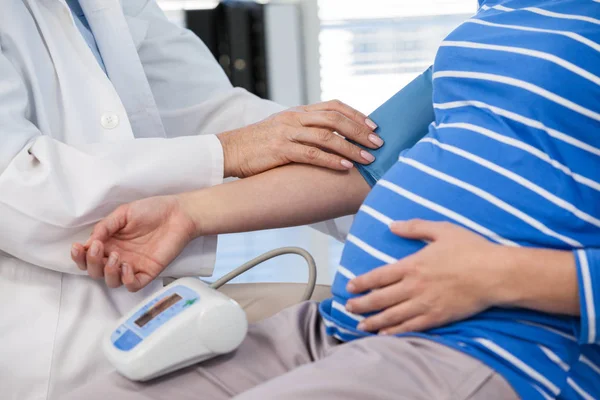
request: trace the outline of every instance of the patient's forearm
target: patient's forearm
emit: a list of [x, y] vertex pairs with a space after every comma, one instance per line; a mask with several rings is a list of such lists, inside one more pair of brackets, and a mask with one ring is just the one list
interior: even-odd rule
[[345, 172], [338, 172], [305, 165], [290, 165], [266, 172], [256, 176], [194, 192], [187, 193], [180, 195], [181, 202], [191, 215], [196, 224], [198, 236], [258, 230], [301, 225], [356, 213], [371, 188], [356, 169]]
[[578, 316], [580, 311], [577, 276], [574, 254], [570, 251], [543, 249], [500, 247], [497, 254], [491, 254], [499, 265], [498, 271], [500, 275], [496, 276], [496, 290], [492, 290], [491, 296], [496, 298], [496, 305], [512, 307], [520, 307], [545, 312]]

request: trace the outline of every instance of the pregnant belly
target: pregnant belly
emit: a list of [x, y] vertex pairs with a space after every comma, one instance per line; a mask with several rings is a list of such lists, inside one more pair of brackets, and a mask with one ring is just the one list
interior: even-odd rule
[[[503, 189], [501, 184], [497, 185], [498, 190], [494, 193], [489, 193], [490, 179], [498, 179], [497, 174], [474, 167], [426, 143], [419, 144], [404, 154], [400, 161], [393, 166], [375, 186], [365, 201], [356, 217], [342, 255], [339, 271], [334, 282], [333, 294], [347, 298], [345, 285], [352, 276], [361, 275], [375, 268], [392, 263], [421, 249], [426, 243], [397, 237], [389, 229], [389, 221], [423, 219], [433, 221], [447, 221], [464, 226], [493, 241], [506, 245], [525, 244], [539, 239], [539, 231], [518, 217], [506, 211], [480, 192], [484, 191], [502, 202], [516, 204], [521, 199], [510, 199], [511, 192]], [[558, 240], [549, 236], [547, 245], [554, 247], [565, 246]]]

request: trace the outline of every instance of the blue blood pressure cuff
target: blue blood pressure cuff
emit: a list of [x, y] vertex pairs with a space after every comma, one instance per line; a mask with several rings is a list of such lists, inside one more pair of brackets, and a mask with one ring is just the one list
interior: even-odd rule
[[404, 150], [411, 147], [427, 134], [429, 125], [435, 120], [432, 99], [432, 69], [431, 67], [406, 86], [372, 113], [369, 117], [379, 126], [375, 132], [385, 141], [383, 146], [377, 150], [365, 149], [375, 156], [376, 160], [369, 165], [356, 165], [359, 171], [371, 187], [398, 161], [399, 154]]

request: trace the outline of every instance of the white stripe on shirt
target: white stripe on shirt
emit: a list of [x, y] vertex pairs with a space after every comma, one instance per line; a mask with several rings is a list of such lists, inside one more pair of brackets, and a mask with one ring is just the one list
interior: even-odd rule
[[443, 71], [438, 71], [433, 74], [433, 79], [445, 78], [470, 79], [484, 80], [492, 82], [501, 83], [522, 89], [540, 96], [555, 103], [594, 120], [600, 121], [600, 114], [543, 88], [526, 81], [506, 76], [488, 73], [466, 71], [447, 70]]
[[385, 215], [369, 206], [365, 205], [362, 205], [359, 210], [367, 214], [386, 225], [389, 226], [394, 222], [393, 220]]
[[576, 383], [569, 376], [567, 379], [568, 384], [582, 397], [586, 400], [596, 400], [595, 398], [585, 391]]
[[461, 188], [494, 205], [498, 208], [515, 217], [548, 236], [553, 237], [573, 247], [583, 247], [581, 243], [573, 239], [558, 233], [549, 228], [544, 224], [488, 192], [449, 175], [427, 166], [415, 160], [401, 157], [400, 161], [430, 175], [457, 187]]
[[[382, 213], [378, 211], [367, 205], [362, 205], [359, 210], [364, 212], [389, 227], [395, 221]], [[431, 243], [427, 240], [418, 240], [424, 243]]]
[[547, 357], [565, 371], [569, 371], [570, 370], [570, 366], [566, 363], [555, 353], [546, 347], [541, 345], [537, 345]]
[[[559, 13], [546, 10], [536, 7], [527, 7], [520, 9], [515, 9], [500, 5], [492, 6], [491, 8], [503, 11], [511, 12], [519, 10], [523, 10], [531, 12], [540, 15], [561, 19], [577, 20], [585, 22], [589, 22], [600, 26], [600, 20], [593, 18], [585, 16], [569, 14]], [[489, 10], [490, 7], [486, 6]]]
[[324, 318], [321, 319], [326, 327], [334, 328], [341, 333], [354, 336], [357, 337], [361, 337], [361, 335], [341, 327], [336, 324], [335, 323]]
[[353, 243], [362, 250], [375, 258], [387, 263], [387, 264], [391, 264], [398, 261], [395, 257], [390, 256], [383, 252], [373, 247], [351, 234], [347, 235], [347, 241]]
[[535, 327], [541, 328], [548, 331], [574, 342], [578, 342], [576, 337], [562, 332], [558, 330], [545, 325], [532, 322], [523, 320], [517, 320], [516, 322]]
[[536, 385], [535, 384], [531, 385], [543, 396], [545, 400], [556, 400], [556, 398], [549, 395], [544, 391]]
[[583, 355], [580, 355], [579, 360], [581, 362], [585, 364], [590, 368], [597, 374], [600, 375], [600, 367], [591, 361], [590, 359]]
[[440, 148], [476, 163], [484, 167], [505, 177], [539, 195], [559, 207], [570, 212], [578, 218], [600, 228], [600, 220], [585, 212], [579, 209], [572, 204], [558, 197], [527, 179], [483, 158], [454, 146], [442, 143], [435, 139], [431, 138], [424, 138], [418, 143], [430, 143]]
[[381, 179], [377, 184], [390, 190], [424, 207], [436, 212], [485, 236], [493, 240], [498, 243], [513, 247], [521, 247], [517, 243], [503, 238], [489, 229], [455, 212], [429, 200], [415, 194], [393, 183], [383, 179]]
[[[499, 134], [486, 128], [468, 123], [443, 123], [438, 125], [434, 125], [437, 129], [454, 128], [459, 128], [469, 130], [483, 135], [507, 145], [520, 149], [534, 156], [547, 163], [571, 177], [578, 182], [598, 191], [600, 191], [600, 183], [588, 178], [573, 172], [567, 167], [555, 160], [545, 153], [538, 149], [530, 145], [516, 139]], [[600, 157], [600, 149], [598, 149], [598, 154]], [[475, 102], [463, 102], [466, 103], [477, 103]], [[468, 104], [471, 105], [478, 106], [474, 104]], [[464, 103], [462, 102], [454, 102], [457, 103]], [[497, 114], [503, 116], [507, 115]]]
[[580, 67], [568, 61], [549, 53], [523, 48], [508, 46], [495, 45], [462, 41], [444, 41], [439, 47], [456, 47], [476, 49], [481, 49], [505, 52], [524, 55], [548, 61], [560, 66], [579, 76], [592, 82], [597, 85], [600, 85], [600, 77], [599, 77]]
[[334, 333], [332, 336], [337, 339], [341, 341], [342, 342], [346, 341], [339, 335], [340, 334]]
[[[505, 117], [528, 126], [544, 131], [550, 136], [590, 153], [595, 155], [600, 156], [600, 149], [587, 143], [573, 137], [557, 130], [548, 127], [539, 121], [531, 119], [510, 111], [478, 101], [472, 100], [468, 101], [457, 101], [445, 103], [434, 103], [434, 108], [443, 109], [447, 109], [470, 106], [487, 109], [500, 116]], [[571, 171], [570, 169], [554, 160], [550, 159], [545, 153], [540, 152], [550, 161], [559, 165], [561, 170]], [[534, 149], [539, 152], [535, 147], [523, 144]], [[440, 124], [439, 126], [448, 125], [452, 124]]]
[[355, 314], [348, 311], [343, 305], [336, 301], [332, 301], [332, 308], [344, 314], [354, 320], [359, 322], [365, 319], [365, 317], [364, 316]]
[[356, 275], [346, 268], [340, 265], [339, 265], [336, 270], [336, 272], [340, 274], [350, 280], [356, 278]]
[[542, 151], [534, 147], [519, 140], [506, 136], [500, 134], [483, 127], [476, 125], [460, 122], [453, 122], [453, 123], [434, 125], [436, 129], [457, 128], [465, 129], [488, 137], [497, 141], [524, 151], [545, 162], [574, 179], [574, 180], [595, 190], [600, 191], [600, 183], [581, 175], [575, 173], [566, 166], [558, 162]]
[[588, 327], [588, 337], [587, 339], [588, 343], [595, 343], [596, 339], [596, 325], [595, 308], [593, 290], [591, 276], [587, 256], [584, 250], [577, 250], [576, 254], [579, 260], [581, 275], [582, 275], [583, 285], [584, 300], [587, 313]]
[[595, 50], [600, 52], [600, 45], [578, 34], [567, 31], [563, 31], [539, 28], [528, 27], [524, 26], [502, 24], [485, 21], [478, 19], [470, 19], [464, 22], [494, 27], [516, 30], [532, 32], [553, 34], [562, 36], [567, 37], [587, 46]]
[[480, 338], [475, 340], [512, 364], [540, 383], [549, 390], [556, 396], [560, 393], [560, 389], [545, 377], [530, 366], [525, 363], [520, 359], [488, 339]]

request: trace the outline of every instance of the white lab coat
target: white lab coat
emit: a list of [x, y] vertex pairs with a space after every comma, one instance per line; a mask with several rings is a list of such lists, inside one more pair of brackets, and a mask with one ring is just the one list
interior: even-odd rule
[[[112, 290], [82, 274], [70, 260], [69, 251], [72, 242], [86, 240], [94, 223], [122, 203], [149, 196], [198, 189], [223, 182], [223, 150], [214, 134], [252, 123], [280, 110], [281, 106], [257, 98], [243, 90], [233, 88], [207, 49], [193, 34], [170, 23], [153, 0], [100, 0], [81, 0], [111, 80], [103, 72], [73, 22], [72, 16], [64, 0], [0, 0], [0, 397], [5, 400], [57, 399], [95, 375], [111, 369], [100, 352], [99, 340], [112, 322], [161, 285], [158, 281], [135, 295], [123, 289]], [[196, 239], [166, 271], [167, 276], [210, 275], [214, 264], [216, 237]], [[341, 237], [333, 222], [326, 223], [334, 237]]]

